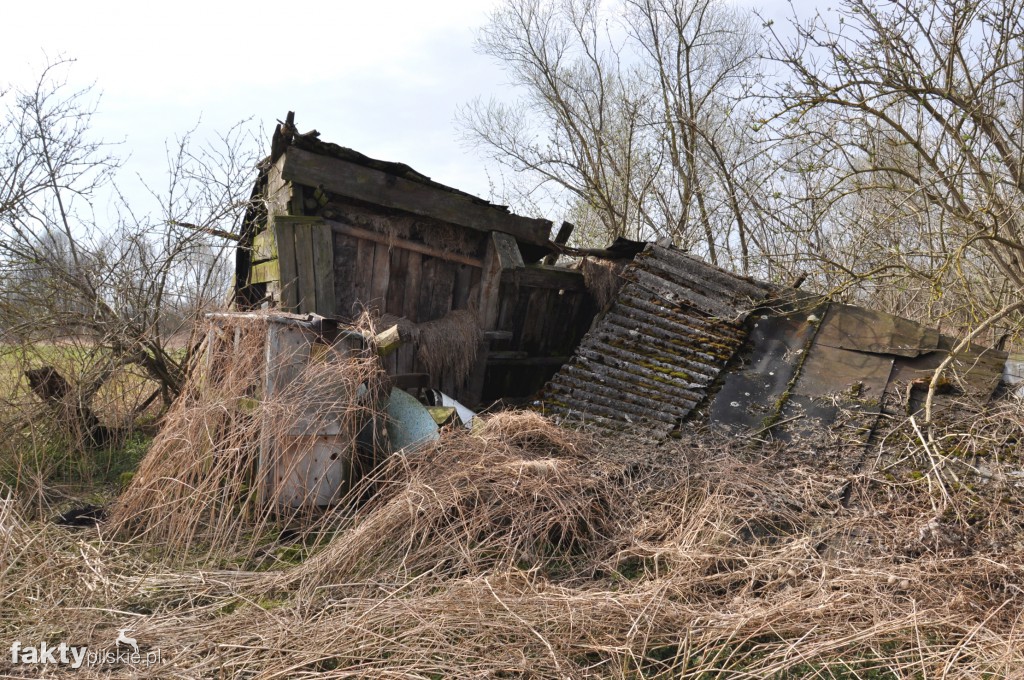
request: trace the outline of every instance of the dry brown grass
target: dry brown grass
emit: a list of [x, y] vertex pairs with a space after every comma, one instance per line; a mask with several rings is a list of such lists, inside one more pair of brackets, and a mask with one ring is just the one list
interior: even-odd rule
[[[312, 440], [294, 434], [325, 431], [329, 425], [348, 446], [345, 457], [353, 461], [349, 484], [357, 478], [366, 453], [358, 448], [356, 434], [377, 414], [382, 375], [376, 355], [369, 351], [352, 355], [320, 344], [318, 360], [294, 359], [302, 366], [287, 387], [273, 399], [261, 399], [266, 377], [266, 319], [244, 317], [214, 325], [203, 364], [194, 371], [189, 386], [173, 407], [129, 487], [112, 508], [110, 526], [116, 534], [144, 541], [174, 555], [193, 553], [198, 547], [209, 555], [234, 554], [243, 547], [249, 555], [290, 525], [317, 526], [317, 520], [301, 507], [290, 508], [280, 497], [282, 487], [273, 480], [288, 477], [312, 447]], [[259, 464], [261, 452], [273, 449], [290, 451], [278, 468]], [[294, 360], [284, 356], [285, 365]]]
[[[1012, 405], [986, 426], [974, 424], [994, 447], [984, 453], [988, 465], [1001, 467], [1007, 485], [982, 494], [950, 486], [948, 500], [924, 479], [866, 470], [851, 479], [819, 470], [810, 454], [794, 468], [794, 451], [697, 433], [671, 445], [653, 446], [625, 440], [603, 441], [556, 427], [536, 414], [504, 413], [489, 417], [473, 432], [449, 432], [431, 448], [392, 456], [360, 488], [376, 492], [360, 507], [340, 510], [319, 527], [328, 534], [305, 559], [262, 560], [244, 545], [223, 541], [220, 554], [201, 554], [199, 567], [168, 566], [149, 533], [115, 544], [108, 528], [76, 534], [23, 522], [12, 509], [0, 522], [14, 529], [0, 536], [0, 622], [9, 638], [44, 639], [111, 649], [117, 628], [128, 626], [143, 649], [160, 649], [164, 663], [146, 674], [156, 677], [626, 678], [887, 677], [1019, 677], [1024, 664], [1024, 547], [1021, 500], [1006, 460], [1024, 441], [1024, 413]], [[914, 432], [899, 428], [883, 444], [924, 464], [929, 455], [914, 446]], [[78, 676], [134, 677], [139, 669], [120, 667], [79, 671]], [[32, 674], [33, 670], [0, 657], [0, 672]], [[223, 559], [240, 563], [234, 570], [216, 569]]]
[[[156, 385], [141, 374], [137, 367], [114, 364], [109, 351], [86, 338], [70, 338], [53, 342], [0, 343], [0, 482], [9, 486], [31, 518], [45, 517], [57, 511], [72, 493], [92, 491], [116, 477], [125, 468], [138, 462], [133, 452], [124, 450], [125, 444], [137, 436], [134, 419], [139, 415]], [[46, 402], [30, 390], [26, 371], [52, 367], [71, 384], [73, 390], [62, 405]], [[101, 446], [88, 435], [75, 415], [78, 404], [86, 404], [110, 436]]]
[[453, 310], [442, 318], [418, 324], [416, 328], [417, 359], [436, 382], [443, 375], [450, 376], [458, 385], [469, 375], [475, 364], [482, 333], [475, 313], [469, 310]]
[[624, 282], [621, 275], [626, 263], [625, 261], [615, 261], [588, 257], [582, 260], [580, 266], [583, 274], [585, 286], [597, 303], [600, 309], [604, 309], [609, 306]]

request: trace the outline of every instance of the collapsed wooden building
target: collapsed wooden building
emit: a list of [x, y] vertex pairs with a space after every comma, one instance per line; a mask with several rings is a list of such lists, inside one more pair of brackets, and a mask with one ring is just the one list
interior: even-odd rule
[[[598, 311], [579, 271], [544, 263], [555, 247], [550, 240], [551, 222], [514, 215], [508, 209], [438, 183], [403, 164], [374, 160], [350, 149], [319, 141], [317, 133], [297, 134], [291, 115], [274, 133], [271, 155], [264, 163], [253, 191], [256, 200], [247, 216], [237, 254], [235, 304], [237, 309], [269, 308], [353, 320], [363, 311], [409, 323], [415, 330], [449, 335], [458, 348], [403, 346], [385, 359], [385, 368], [401, 383], [419, 376], [467, 405], [477, 405], [502, 398], [521, 399], [533, 395], [570, 356]], [[444, 358], [465, 350], [464, 344], [473, 342], [469, 369]]]
[[[732, 429], [786, 437], [813, 429], [845, 427], [859, 439], [871, 432], [886, 406], [905, 393], [904, 408], [920, 407], [920, 384], [952, 351], [952, 340], [916, 323], [726, 272], [670, 247], [629, 243], [588, 255], [606, 258], [604, 286], [589, 291], [581, 269], [555, 266], [570, 231], [564, 227], [552, 241], [552, 222], [513, 215], [508, 209], [435, 182], [403, 164], [380, 161], [319, 139], [317, 133], [298, 134], [291, 116], [274, 133], [271, 155], [262, 165], [237, 256], [235, 303], [238, 309], [269, 308], [353, 321], [364, 309], [419, 336], [383, 360], [396, 385], [431, 385], [472, 407], [502, 400], [525, 400], [548, 413], [613, 429], [641, 428], [654, 438], [668, 437], [695, 417]], [[1006, 354], [973, 346], [960, 354], [951, 367], [964, 391], [989, 399], [1000, 387]]]

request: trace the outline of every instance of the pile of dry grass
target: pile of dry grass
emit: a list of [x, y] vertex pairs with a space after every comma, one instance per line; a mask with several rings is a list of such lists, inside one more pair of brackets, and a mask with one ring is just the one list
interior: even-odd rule
[[325, 550], [293, 572], [307, 587], [383, 578], [393, 581], [432, 573], [433, 578], [448, 579], [511, 569], [543, 571], [552, 578], [594, 572], [594, 555], [607, 545], [615, 528], [614, 517], [625, 501], [617, 496], [623, 489], [608, 480], [611, 471], [582, 458], [581, 438], [559, 429], [535, 414], [500, 414], [489, 418], [476, 432], [454, 431], [424, 450], [394, 455], [369, 482], [377, 492], [350, 520]]
[[[660, 448], [629, 441], [599, 441], [557, 428], [536, 414], [501, 414], [487, 418], [475, 432], [450, 432], [431, 449], [392, 457], [367, 482], [377, 493], [361, 508], [338, 515], [331, 540], [308, 559], [267, 572], [171, 570], [143, 554], [152, 548], [145, 535], [129, 544], [112, 544], [102, 534], [53, 540], [54, 560], [15, 560], [2, 580], [5, 602], [36, 601], [32, 622], [3, 606], [7, 630], [43, 634], [109, 647], [117, 628], [128, 625], [143, 649], [160, 649], [164, 663], [148, 675], [279, 677], [521, 677], [525, 678], [752, 677], [1011, 677], [1024, 667], [1024, 551], [1020, 502], [954, 492], [936, 518], [936, 490], [923, 479], [894, 479], [866, 470], [851, 480], [816, 469], [812, 455], [801, 468], [787, 464], [794, 452], [700, 433]], [[72, 574], [69, 595], [34, 586], [64, 572]], [[125, 666], [87, 670], [78, 676], [133, 677], [139, 669]], [[16, 554], [26, 554], [31, 534], [13, 539]], [[962, 533], [957, 541], [933, 541], [936, 532]], [[1, 672], [26, 672], [0, 659]]]
[[614, 299], [623, 283], [622, 274], [627, 262], [620, 260], [610, 260], [587, 257], [582, 260], [580, 264], [587, 290], [593, 297], [600, 309], [606, 309]]
[[456, 384], [461, 384], [470, 373], [475, 365], [482, 334], [476, 314], [469, 310], [453, 310], [440, 319], [420, 323], [416, 328], [417, 359], [435, 381], [440, 380], [441, 376], [450, 376]]
[[455, 384], [461, 384], [469, 375], [475, 366], [483, 333], [476, 315], [471, 309], [451, 310], [441, 318], [420, 323], [413, 322], [406, 318], [387, 314], [377, 318], [365, 313], [357, 323], [374, 329], [388, 328], [396, 324], [403, 342], [415, 348], [418, 364], [438, 383], [443, 376], [452, 379]]
[[330, 432], [347, 448], [339, 456], [349, 462], [349, 485], [362, 474], [359, 464], [367, 460], [367, 452], [358, 446], [357, 434], [378, 416], [380, 387], [383, 377], [376, 355], [370, 351], [352, 353], [324, 344], [310, 346], [296, 348], [294, 356], [277, 357], [283, 369], [296, 374], [273, 398], [263, 398], [267, 375], [267, 319], [244, 315], [212, 324], [203, 364], [194, 371], [189, 385], [172, 409], [126, 491], [112, 509], [109, 526], [116, 535], [155, 544], [172, 554], [185, 555], [197, 548], [210, 556], [236, 553], [243, 545], [249, 555], [283, 529], [294, 524], [316, 525], [305, 506], [288, 500], [282, 481], [298, 473], [315, 442], [309, 433]]

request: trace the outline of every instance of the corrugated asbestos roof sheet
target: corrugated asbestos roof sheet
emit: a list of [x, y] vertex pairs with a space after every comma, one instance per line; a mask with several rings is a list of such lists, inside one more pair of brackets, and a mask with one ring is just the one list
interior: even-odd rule
[[[582, 341], [574, 356], [543, 389], [539, 404], [546, 413], [615, 430], [628, 430], [660, 440], [678, 428], [698, 404], [706, 401], [708, 421], [731, 431], [769, 435], [784, 439], [810, 437], [819, 442], [825, 430], [849, 445], [866, 444], [883, 412], [913, 413], [921, 407], [928, 379], [953, 346], [953, 340], [919, 324], [881, 312], [842, 304], [740, 277], [695, 260], [680, 251], [649, 245], [623, 272], [624, 283], [611, 306]], [[974, 346], [957, 357], [950, 368], [948, 393], [935, 406], [955, 409], [960, 394], [988, 400], [999, 385], [1006, 353]]]
[[562, 418], [583, 421], [616, 430], [629, 429], [641, 424], [652, 438], [669, 435], [705, 396], [745, 338], [744, 322], [749, 312], [778, 291], [776, 287], [734, 275], [695, 259], [678, 250], [650, 244], [621, 274], [625, 282], [611, 307], [585, 337], [572, 359], [553, 377], [540, 396], [544, 411]]

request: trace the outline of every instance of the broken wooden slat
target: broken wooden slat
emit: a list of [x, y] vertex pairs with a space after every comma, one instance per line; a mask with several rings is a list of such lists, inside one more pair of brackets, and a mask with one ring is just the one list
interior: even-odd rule
[[387, 356], [397, 350], [403, 342], [398, 325], [394, 325], [384, 331], [376, 335], [374, 342], [377, 348], [377, 352], [379, 356], [383, 357]]
[[518, 216], [469, 196], [396, 176], [357, 164], [308, 152], [293, 146], [284, 155], [282, 178], [310, 187], [322, 185], [328, 192], [419, 215], [429, 216], [457, 225], [483, 231], [495, 230], [507, 233], [523, 241], [542, 246], [549, 240], [551, 225], [549, 221]]
[[292, 195], [291, 184], [284, 179], [282, 175], [285, 159], [280, 157], [267, 171], [267, 182], [265, 191], [266, 195], [267, 213], [272, 219], [276, 216], [288, 214]]
[[[568, 241], [574, 229], [574, 224], [563, 220], [553, 242], [558, 245], [565, 245]], [[555, 265], [560, 254], [556, 250], [544, 258], [543, 263], [550, 266]]]
[[250, 283], [267, 283], [280, 281], [280, 268], [277, 259], [258, 263], [252, 266], [250, 277]]
[[252, 250], [252, 259], [254, 263], [274, 259], [278, 256], [275, 242], [273, 236], [273, 231], [269, 229], [265, 230], [255, 235], [253, 239]]

